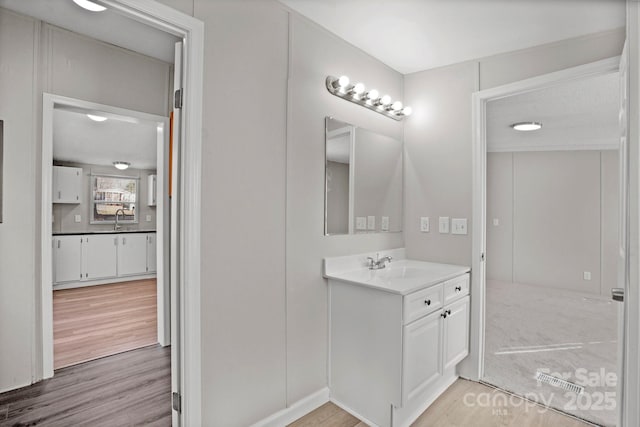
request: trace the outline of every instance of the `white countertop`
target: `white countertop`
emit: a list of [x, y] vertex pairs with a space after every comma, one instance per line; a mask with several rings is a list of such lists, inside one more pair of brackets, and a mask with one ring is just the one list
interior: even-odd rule
[[367, 257], [376, 258], [376, 252], [343, 257], [326, 258], [324, 264], [324, 277], [330, 279], [361, 286], [368, 287], [388, 292], [406, 295], [419, 290], [456, 277], [470, 271], [470, 267], [457, 265], [437, 263], [406, 259], [404, 249], [393, 249], [395, 250], [378, 251], [379, 256], [392, 256], [393, 260], [385, 268], [377, 270], [370, 270], [366, 263]]

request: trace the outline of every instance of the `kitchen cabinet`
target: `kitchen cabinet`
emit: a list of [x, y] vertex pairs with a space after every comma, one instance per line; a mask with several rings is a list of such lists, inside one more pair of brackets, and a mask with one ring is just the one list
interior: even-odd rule
[[118, 271], [118, 277], [124, 276], [146, 274], [147, 270], [147, 233], [125, 233], [119, 235], [119, 244], [117, 257]]
[[95, 280], [117, 277], [117, 254], [118, 236], [111, 234], [104, 234], [102, 235], [83, 235], [82, 242], [83, 276], [81, 280]]
[[57, 236], [53, 238], [53, 249], [52, 253], [53, 269], [53, 277], [54, 283], [63, 283], [81, 280], [82, 270], [81, 258], [82, 246], [82, 237], [75, 235], [73, 236]]
[[152, 207], [156, 206], [157, 190], [157, 175], [153, 174], [149, 175], [147, 179], [148, 185], [147, 190], [148, 188], [148, 200], [147, 205], [151, 207]]
[[81, 201], [82, 184], [83, 172], [82, 168], [57, 166], [53, 166], [52, 185], [52, 203], [79, 204]]
[[156, 233], [148, 233], [147, 236], [147, 273], [155, 273], [157, 270], [157, 256]]
[[456, 366], [469, 353], [469, 274], [465, 273], [447, 280], [404, 294], [388, 291], [377, 281], [376, 287], [361, 286], [330, 278], [330, 390], [335, 401], [381, 427], [408, 427], [426, 408], [440, 394], [457, 378]]

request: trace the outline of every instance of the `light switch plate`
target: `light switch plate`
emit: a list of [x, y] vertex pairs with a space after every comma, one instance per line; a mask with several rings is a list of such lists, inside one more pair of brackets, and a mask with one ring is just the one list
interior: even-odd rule
[[420, 220], [420, 231], [423, 232], [429, 232], [430, 230], [429, 217], [421, 217]]
[[151, 222], [152, 218], [151, 215], [146, 215], [146, 222]]
[[370, 230], [375, 230], [376, 228], [375, 224], [376, 220], [376, 217], [374, 216], [368, 216], [367, 219], [367, 229]]
[[585, 280], [587, 281], [591, 280], [591, 272], [587, 271], [586, 270], [583, 274], [584, 281]]
[[367, 224], [367, 218], [365, 217], [356, 217], [356, 229], [359, 230], [366, 230]]
[[466, 235], [467, 233], [467, 219], [465, 218], [453, 218], [451, 221], [451, 229], [452, 234]]
[[75, 216], [74, 214], [74, 219], [75, 223], [80, 223], [81, 221], [81, 215], [77, 214]]
[[387, 216], [382, 216], [381, 219], [381, 231], [389, 231], [389, 217]]
[[500, 222], [498, 218], [494, 218], [493, 221], [493, 226], [499, 226], [500, 224]]
[[449, 233], [449, 217], [439, 217], [439, 233]]

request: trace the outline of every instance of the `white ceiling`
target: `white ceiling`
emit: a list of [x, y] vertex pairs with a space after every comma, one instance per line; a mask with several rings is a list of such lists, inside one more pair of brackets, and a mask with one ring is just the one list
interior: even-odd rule
[[376, 0], [279, 0], [283, 3], [403, 74], [414, 72], [561, 40], [618, 28], [625, 26], [625, 0]]
[[125, 17], [110, 9], [103, 12], [90, 12], [78, 6], [71, 0], [0, 0], [0, 6], [44, 21], [69, 30], [170, 63], [174, 63], [174, 47], [179, 38], [167, 33]]
[[[515, 151], [597, 149], [617, 148], [620, 133], [618, 123], [619, 101], [619, 73], [612, 73], [606, 75], [588, 78], [548, 88], [512, 96], [489, 102], [487, 108], [487, 151]], [[511, 124], [524, 121], [536, 121], [544, 124], [541, 130], [529, 132], [519, 132], [512, 129]]]
[[[131, 163], [131, 167], [139, 169], [156, 169], [157, 157], [157, 123], [125, 117], [121, 117], [94, 111], [69, 110], [56, 107], [54, 111], [53, 126], [53, 159], [89, 164], [110, 166], [115, 161], [125, 161]], [[87, 112], [110, 117], [105, 122], [95, 122], [86, 116]]]

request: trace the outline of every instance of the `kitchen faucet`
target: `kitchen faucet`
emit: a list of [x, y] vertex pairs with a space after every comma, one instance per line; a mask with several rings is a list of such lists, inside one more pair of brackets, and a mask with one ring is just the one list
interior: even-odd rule
[[376, 257], [375, 261], [372, 257], [367, 257], [367, 264], [370, 270], [373, 270], [382, 269], [386, 267], [386, 263], [392, 261], [392, 257], [390, 256], [384, 256], [380, 258], [378, 253], [376, 253]]
[[123, 219], [125, 218], [125, 214], [124, 209], [120, 208], [115, 213], [115, 218], [114, 231], [116, 231], [121, 228], [121, 227], [118, 222], [118, 216], [121, 211]]

